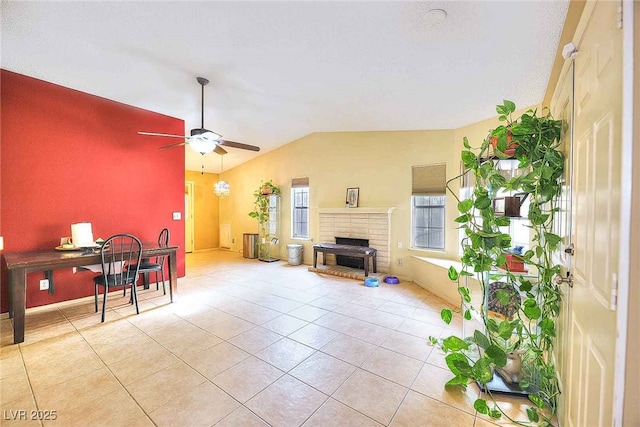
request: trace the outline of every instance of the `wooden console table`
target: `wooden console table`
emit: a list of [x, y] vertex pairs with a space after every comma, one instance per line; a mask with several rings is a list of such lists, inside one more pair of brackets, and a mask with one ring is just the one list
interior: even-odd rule
[[[27, 273], [36, 272], [42, 272], [102, 263], [100, 253], [76, 251], [59, 251], [51, 250], [30, 251], [7, 253], [2, 256], [8, 269], [9, 283], [9, 316], [13, 317], [14, 333], [14, 344], [24, 342], [25, 327], [26, 293]], [[178, 246], [160, 247], [157, 242], [143, 242], [142, 258], [147, 258], [165, 255], [169, 258], [170, 299], [173, 303], [173, 293], [177, 288], [177, 254]]]
[[341, 255], [362, 258], [364, 259], [364, 268], [365, 276], [368, 276], [369, 272], [369, 259], [372, 259], [373, 267], [373, 272], [377, 273], [377, 249], [369, 247], [347, 245], [339, 244], [321, 243], [313, 245], [314, 252], [313, 261], [313, 267], [317, 268], [317, 256], [318, 252], [323, 253], [323, 265], [326, 265], [326, 253], [331, 253], [337, 255]]

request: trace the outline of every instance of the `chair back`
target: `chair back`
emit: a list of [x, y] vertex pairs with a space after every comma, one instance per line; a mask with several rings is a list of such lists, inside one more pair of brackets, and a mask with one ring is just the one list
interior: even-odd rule
[[[123, 286], [134, 281], [137, 276], [142, 254], [142, 242], [136, 237], [129, 234], [117, 234], [108, 238], [100, 249], [102, 269], [104, 278], [104, 282], [110, 286]], [[126, 267], [130, 265], [135, 265], [135, 271], [129, 271]]]
[[[170, 232], [168, 228], [165, 228], [160, 232], [158, 240], [158, 245], [161, 247], [166, 247], [169, 245], [170, 237]], [[168, 257], [165, 255], [163, 256], [158, 256], [156, 260], [159, 265], [164, 265], [165, 259]]]

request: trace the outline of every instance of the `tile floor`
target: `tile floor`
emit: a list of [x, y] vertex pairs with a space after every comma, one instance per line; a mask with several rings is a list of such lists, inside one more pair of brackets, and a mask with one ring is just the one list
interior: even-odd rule
[[[450, 377], [441, 352], [427, 343], [428, 335], [460, 334], [461, 324], [459, 316], [447, 329], [438, 316], [445, 302], [412, 283], [366, 288], [358, 281], [310, 273], [305, 266], [292, 267], [283, 262], [267, 263], [244, 259], [237, 253], [210, 251], [187, 255], [187, 277], [180, 279], [174, 304], [156, 290], [140, 291], [140, 316], [119, 296], [110, 297], [106, 323], [102, 324], [90, 298], [28, 310], [25, 343], [13, 346], [11, 321], [4, 317], [0, 324], [0, 357], [2, 425], [102, 426], [388, 426], [492, 426], [491, 422], [474, 411], [473, 403], [479, 392], [475, 385], [464, 390], [443, 387]], [[510, 415], [523, 420], [527, 399], [501, 398]], [[16, 420], [20, 410], [51, 417], [55, 410], [56, 420]]]

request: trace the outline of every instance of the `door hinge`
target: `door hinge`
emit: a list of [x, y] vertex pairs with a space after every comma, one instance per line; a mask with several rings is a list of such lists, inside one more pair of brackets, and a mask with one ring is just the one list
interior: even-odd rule
[[615, 274], [612, 274], [611, 293], [610, 304], [610, 309], [613, 311], [617, 310], [618, 292], [618, 281], [617, 274], [613, 273]]
[[618, 19], [617, 23], [617, 27], [618, 29], [622, 29], [623, 27], [623, 1], [621, 0], [619, 0], [618, 5], [617, 19]]
[[564, 249], [564, 252], [569, 255], [573, 256], [575, 252], [573, 243], [571, 243], [568, 247]]

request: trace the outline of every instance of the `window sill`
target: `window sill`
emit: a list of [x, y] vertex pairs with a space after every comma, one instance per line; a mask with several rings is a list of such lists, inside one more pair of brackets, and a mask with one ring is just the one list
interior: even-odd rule
[[307, 237], [291, 237], [291, 240], [304, 241], [312, 241], [312, 239]]
[[423, 248], [409, 247], [409, 250], [418, 252], [427, 253], [437, 253], [439, 254], [446, 253], [446, 250], [444, 249], [435, 249]]

